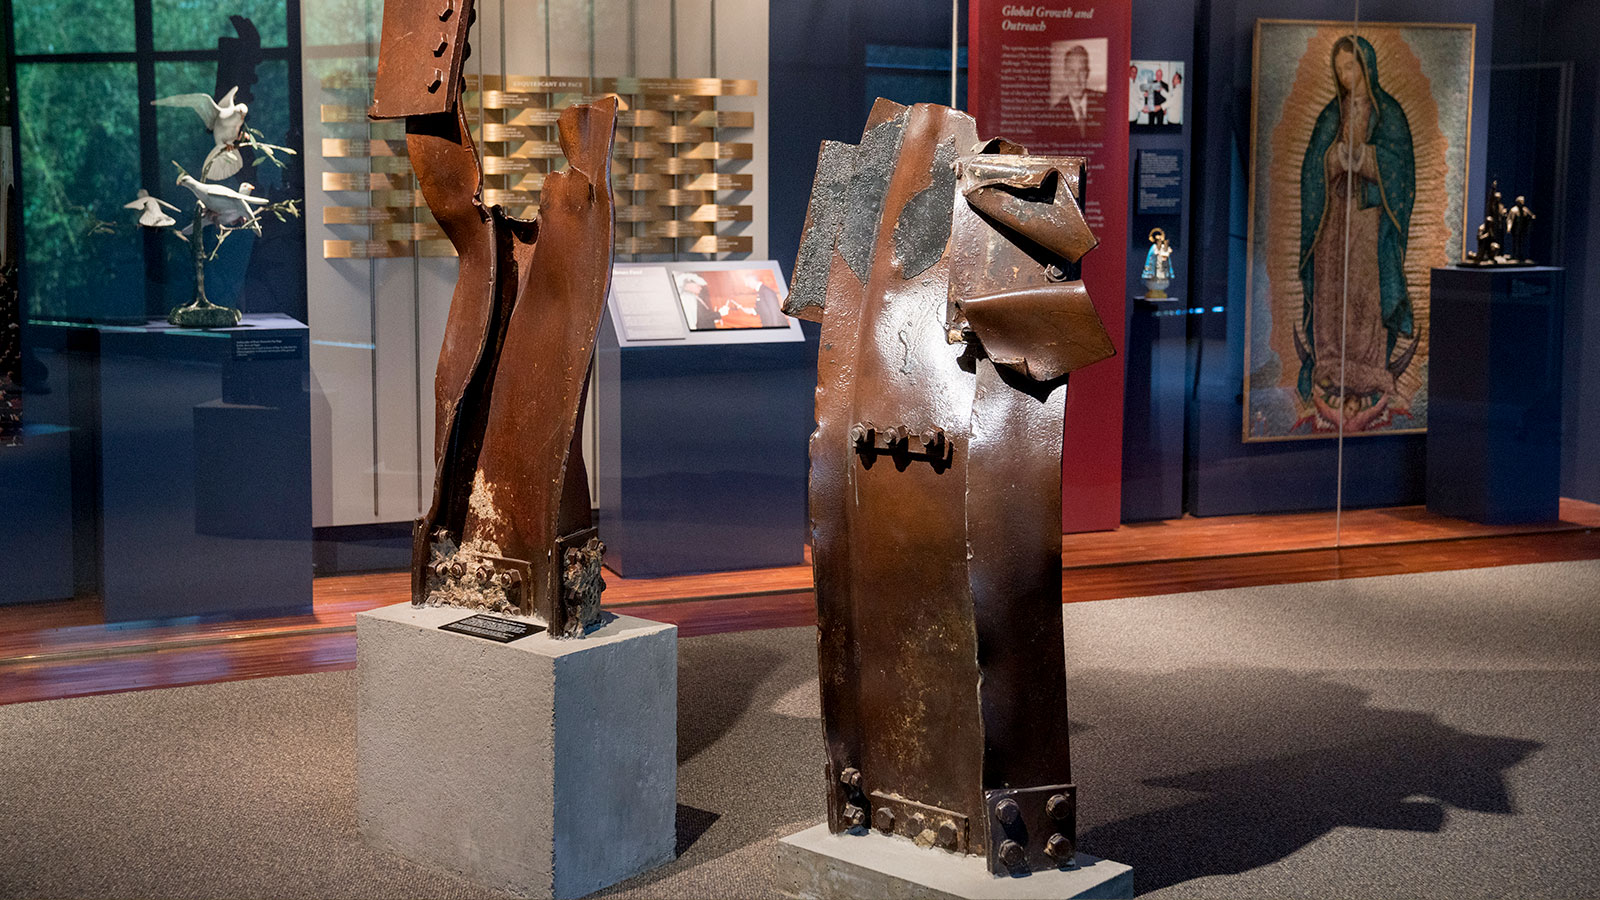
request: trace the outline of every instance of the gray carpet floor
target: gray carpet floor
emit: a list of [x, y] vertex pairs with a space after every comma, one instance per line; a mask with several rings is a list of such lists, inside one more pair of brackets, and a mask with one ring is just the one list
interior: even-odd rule
[[[1162, 898], [1600, 898], [1600, 562], [1572, 562], [1221, 591], [1079, 604], [1064, 607], [1082, 850], [1133, 865], [1139, 892]], [[266, 679], [0, 707], [0, 897], [475, 897], [496, 895], [459, 878], [363, 847], [354, 827], [354, 672]], [[680, 642], [679, 859], [606, 892], [628, 898], [772, 897], [774, 840], [820, 820], [822, 784], [813, 633], [809, 628], [691, 638]]]

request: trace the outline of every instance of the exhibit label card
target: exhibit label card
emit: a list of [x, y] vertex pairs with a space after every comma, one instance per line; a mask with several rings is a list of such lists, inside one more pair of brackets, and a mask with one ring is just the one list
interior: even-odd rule
[[440, 626], [440, 630], [444, 630], [481, 638], [502, 643], [508, 643], [529, 635], [543, 632], [545, 628], [532, 622], [513, 620], [481, 614], [476, 615]]
[[1182, 150], [1139, 150], [1137, 158], [1137, 212], [1142, 215], [1149, 214], [1177, 215], [1181, 213], [1182, 190]]
[[278, 336], [261, 336], [249, 334], [235, 334], [232, 345], [234, 360], [247, 360], [278, 359], [293, 360], [302, 358], [304, 354], [304, 335]]
[[683, 340], [689, 335], [671, 278], [666, 268], [661, 266], [615, 266], [612, 277], [612, 291], [624, 341]]

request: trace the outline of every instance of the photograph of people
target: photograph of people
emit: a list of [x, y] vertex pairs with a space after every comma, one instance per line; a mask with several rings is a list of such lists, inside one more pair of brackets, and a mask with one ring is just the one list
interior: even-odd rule
[[692, 330], [715, 330], [720, 316], [711, 304], [709, 283], [703, 278], [693, 273], [676, 273], [679, 295], [689, 326]]
[[1134, 60], [1130, 68], [1134, 73], [1130, 91], [1130, 123], [1137, 125], [1177, 125], [1182, 123], [1182, 88], [1184, 63], [1180, 61], [1162, 61]]
[[1164, 76], [1164, 69], [1157, 67], [1148, 86], [1145, 110], [1148, 117], [1148, 123], [1154, 125], [1165, 124], [1166, 110], [1170, 87]]
[[1141, 121], [1140, 117], [1144, 103], [1142, 89], [1139, 83], [1140, 65], [1136, 62], [1129, 65], [1129, 89], [1128, 93], [1129, 113], [1129, 123], [1137, 123]]
[[1049, 94], [1049, 110], [1069, 128], [1074, 137], [1087, 138], [1097, 135], [1104, 123], [1106, 112], [1105, 104], [1108, 40], [1104, 38], [1058, 42], [1052, 45], [1052, 64]]
[[773, 272], [762, 269], [712, 269], [693, 272], [682, 271], [674, 273], [679, 296], [689, 328], [695, 331], [780, 327], [787, 327], [788, 319], [781, 311], [782, 301]]

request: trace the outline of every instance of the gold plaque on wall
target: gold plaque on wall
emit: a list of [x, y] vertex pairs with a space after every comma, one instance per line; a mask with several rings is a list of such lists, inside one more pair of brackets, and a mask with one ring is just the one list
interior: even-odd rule
[[[754, 219], [754, 209], [734, 196], [753, 190], [753, 174], [737, 170], [753, 157], [753, 146], [739, 133], [755, 127], [753, 112], [717, 109], [717, 97], [756, 96], [757, 81], [708, 78], [590, 78], [563, 76], [465, 76], [463, 103], [483, 161], [485, 202], [504, 206], [513, 216], [535, 215], [545, 175], [566, 165], [556, 138], [556, 120], [566, 106], [614, 92], [621, 101], [613, 167], [613, 191], [617, 193], [617, 254], [628, 256], [682, 253], [711, 255], [752, 252], [752, 237], [735, 232]], [[321, 121], [336, 135], [322, 139], [322, 155], [340, 170], [323, 172], [322, 190], [344, 196], [324, 210], [323, 221], [350, 237], [324, 241], [324, 257], [357, 259], [454, 255], [414, 187], [402, 128], [395, 122], [371, 122], [365, 115], [373, 84], [372, 72], [351, 70], [322, 77]]]

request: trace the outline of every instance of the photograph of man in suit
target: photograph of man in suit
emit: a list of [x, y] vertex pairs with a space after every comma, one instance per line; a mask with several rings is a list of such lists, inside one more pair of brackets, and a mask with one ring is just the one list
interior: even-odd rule
[[[1058, 43], [1053, 48], [1057, 54], [1057, 64], [1053, 66], [1050, 90], [1052, 111], [1060, 115], [1073, 137], [1088, 138], [1098, 133], [1105, 119], [1105, 59], [1103, 54], [1098, 61], [1102, 71], [1093, 71], [1091, 56], [1083, 41]], [[1101, 89], [1093, 89], [1094, 84], [1102, 85]]]

